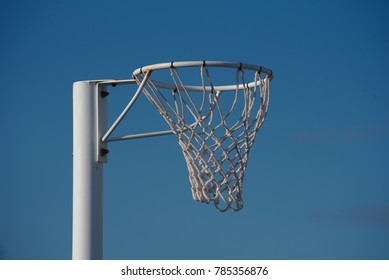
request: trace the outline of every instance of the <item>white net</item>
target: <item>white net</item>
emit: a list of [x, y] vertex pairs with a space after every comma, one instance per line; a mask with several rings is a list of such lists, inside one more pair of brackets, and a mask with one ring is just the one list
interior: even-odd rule
[[[210, 69], [204, 64], [196, 68], [202, 85], [191, 91], [194, 87], [183, 85], [183, 68], [171, 67], [160, 71], [167, 71], [172, 81], [170, 85], [160, 83], [149, 79], [143, 91], [148, 99], [159, 111], [177, 137], [185, 158], [189, 172], [189, 179], [194, 200], [206, 203], [213, 202], [217, 209], [223, 212], [229, 209], [236, 211], [240, 210], [243, 206], [242, 194], [243, 180], [247, 164], [249, 152], [254, 142], [256, 134], [265, 120], [269, 103], [269, 91], [270, 77], [258, 71], [247, 71], [240, 67], [236, 69], [229, 69], [230, 73], [221, 73], [220, 68], [213, 68], [217, 74], [216, 78], [236, 80], [234, 90], [222, 91], [223, 87], [215, 84], [211, 78]], [[139, 85], [145, 76], [141, 70], [139, 75], [134, 77]], [[246, 83], [244, 77], [252, 73], [252, 83]], [[193, 71], [190, 77], [193, 81]]]

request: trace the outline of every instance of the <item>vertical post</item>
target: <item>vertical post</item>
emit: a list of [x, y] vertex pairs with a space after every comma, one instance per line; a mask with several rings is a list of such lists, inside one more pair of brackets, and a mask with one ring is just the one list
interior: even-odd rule
[[97, 81], [81, 81], [73, 83], [73, 221], [72, 244], [72, 259], [102, 259], [103, 237], [103, 164], [106, 160], [101, 160], [102, 155], [100, 154], [101, 146], [99, 139], [102, 128], [105, 128], [107, 122], [106, 103], [100, 95], [100, 89]]

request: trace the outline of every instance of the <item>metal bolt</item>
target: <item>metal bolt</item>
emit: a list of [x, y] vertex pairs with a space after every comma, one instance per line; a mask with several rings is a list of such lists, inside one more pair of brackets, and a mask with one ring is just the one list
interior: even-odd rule
[[100, 149], [100, 152], [101, 156], [106, 156], [109, 152], [109, 150], [105, 148], [101, 148], [103, 149]]
[[109, 92], [107, 91], [102, 90], [100, 93], [100, 95], [103, 99], [104, 98], [109, 95]]

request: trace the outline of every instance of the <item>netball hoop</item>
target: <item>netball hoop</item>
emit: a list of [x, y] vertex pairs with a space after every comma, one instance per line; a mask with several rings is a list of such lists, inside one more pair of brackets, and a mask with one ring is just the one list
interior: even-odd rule
[[[194, 200], [206, 203], [213, 202], [217, 209], [223, 212], [229, 209], [237, 211], [243, 207], [242, 193], [243, 185], [243, 179], [250, 149], [253, 145], [256, 134], [264, 122], [268, 110], [269, 100], [269, 85], [273, 72], [260, 66], [237, 63], [206, 61], [196, 61], [192, 62], [176, 62], [152, 65], [139, 68], [132, 73], [139, 86], [145, 79], [146, 73], [152, 72], [153, 76], [160, 72], [158, 76], [168, 78], [170, 81], [164, 82], [148, 79], [143, 91], [148, 99], [158, 110], [167, 122], [173, 132], [177, 137], [187, 163], [192, 193]], [[187, 80], [193, 81], [195, 76], [198, 76], [197, 85], [186, 85]], [[227, 85], [218, 83], [225, 81], [234, 81], [234, 84]]]
[[[189, 179], [194, 200], [206, 203], [213, 203], [219, 211], [240, 210], [243, 206], [242, 194], [244, 177], [250, 150], [254, 142], [256, 134], [264, 123], [268, 110], [270, 94], [270, 82], [273, 77], [272, 70], [256, 65], [216, 61], [188, 61], [163, 63], [146, 66], [136, 69], [133, 73], [133, 79], [119, 80], [80, 81], [73, 84], [73, 259], [102, 259], [102, 222], [103, 164], [107, 162], [109, 142], [172, 134], [176, 136], [182, 149], [189, 173]], [[110, 137], [135, 103], [142, 92], [156, 108], [169, 125], [170, 130]], [[108, 88], [128, 84], [138, 85], [136, 92], [112, 125], [108, 127], [107, 118]]]

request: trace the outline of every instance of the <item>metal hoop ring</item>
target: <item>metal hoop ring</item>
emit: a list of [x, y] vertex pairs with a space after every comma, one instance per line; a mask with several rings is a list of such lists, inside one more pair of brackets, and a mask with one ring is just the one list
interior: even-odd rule
[[[172, 68], [197, 67], [209, 67], [230, 68], [234, 68], [240, 70], [246, 70], [255, 71], [259, 73], [264, 73], [268, 76], [269, 80], [272, 80], [273, 76], [272, 70], [266, 68], [261, 66], [249, 64], [245, 64], [238, 62], [214, 61], [178, 61], [176, 62], [171, 62], [155, 64], [150, 65], [141, 67], [133, 71], [133, 76], [144, 74], [148, 71], [153, 71]], [[233, 85], [218, 86], [213, 88], [216, 91], [233, 91], [237, 89], [237, 85], [235, 84]], [[174, 85], [165, 83], [157, 81], [151, 80], [157, 87], [165, 88], [170, 89], [174, 89], [177, 87]], [[183, 86], [188, 90], [200, 92], [204, 90], [204, 87], [200, 86], [187, 85]], [[251, 88], [259, 85], [260, 81], [248, 83], [244, 85], [242, 84], [238, 85], [238, 89], [244, 89], [246, 86]], [[205, 87], [207, 91], [211, 91], [212, 89], [210, 86]]]

